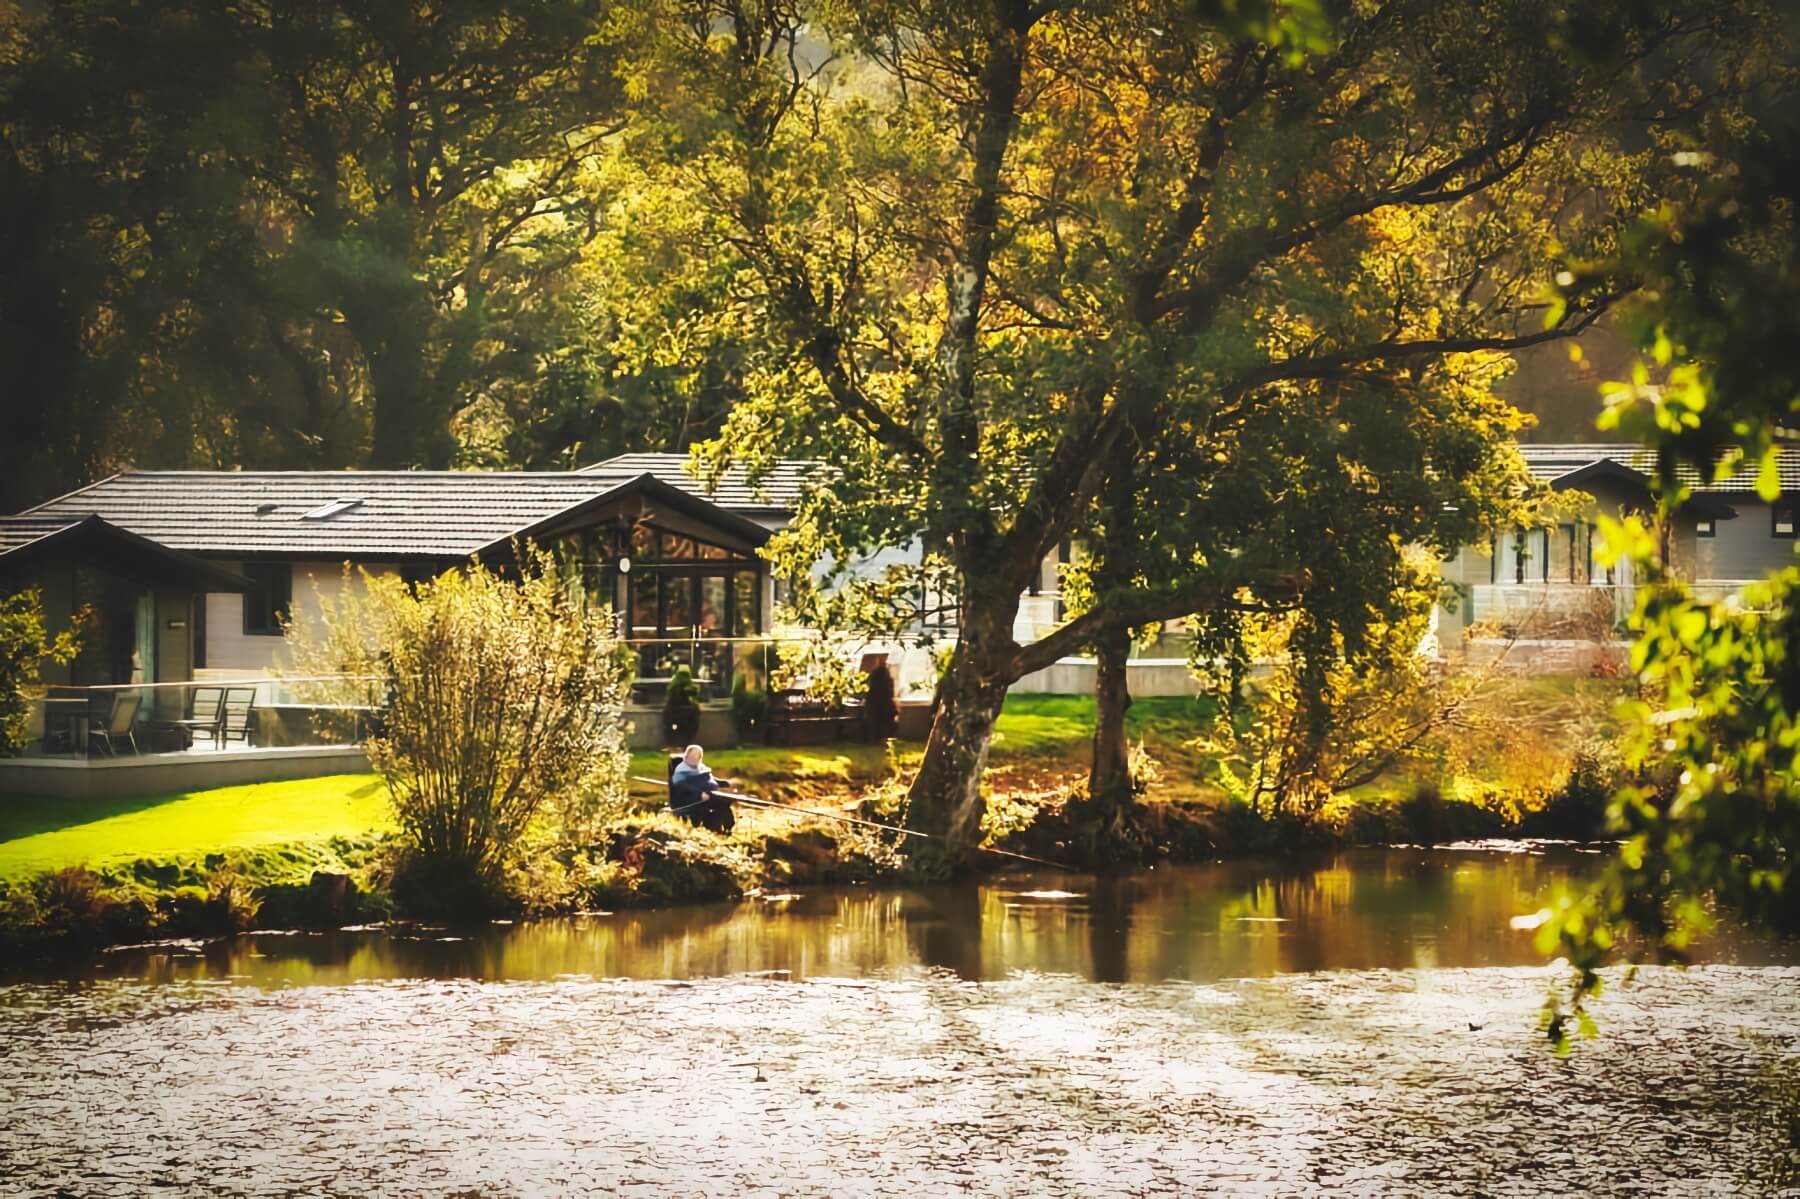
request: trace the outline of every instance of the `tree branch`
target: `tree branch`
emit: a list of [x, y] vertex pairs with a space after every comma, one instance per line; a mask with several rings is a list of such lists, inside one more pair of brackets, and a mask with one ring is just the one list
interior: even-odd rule
[[[1487, 188], [1516, 171], [1526, 160], [1544, 130], [1541, 125], [1530, 123], [1510, 129], [1466, 150], [1408, 184], [1363, 195], [1352, 193], [1327, 212], [1272, 236], [1263, 230], [1241, 229], [1225, 238], [1215, 259], [1216, 265], [1199, 284], [1161, 296], [1142, 305], [1146, 324], [1178, 311], [1184, 312], [1192, 323], [1204, 325], [1232, 291], [1251, 277], [1259, 266], [1284, 256], [1355, 219], [1391, 206], [1427, 206], [1452, 202]], [[1453, 179], [1483, 163], [1492, 164], [1477, 176], [1453, 185]], [[1518, 151], [1508, 159], [1500, 157], [1510, 150]]]
[[1575, 319], [1545, 330], [1518, 336], [1479, 336], [1427, 339], [1389, 339], [1327, 354], [1296, 357], [1260, 367], [1242, 374], [1225, 391], [1230, 395], [1278, 381], [1331, 378], [1350, 368], [1378, 360], [1487, 351], [1508, 352], [1579, 335], [1603, 316], [1620, 296], [1606, 295]]
[[[1234, 599], [1238, 585], [1214, 581], [1184, 587], [1137, 591], [1125, 597], [1115, 597], [1083, 613], [1042, 638], [1020, 648], [1013, 658], [1013, 679], [1048, 667], [1108, 632], [1175, 619], [1208, 610], [1230, 610], [1265, 613], [1289, 610], [1293, 605]], [[1268, 581], [1284, 588], [1298, 591], [1303, 582], [1294, 576], [1282, 576]]]

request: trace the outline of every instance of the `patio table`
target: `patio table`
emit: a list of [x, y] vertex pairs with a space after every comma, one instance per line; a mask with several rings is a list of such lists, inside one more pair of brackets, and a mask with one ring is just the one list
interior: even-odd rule
[[[204, 720], [181, 718], [146, 721], [145, 725], [153, 736], [171, 735], [176, 741], [178, 750], [185, 751], [192, 749], [194, 739], [193, 735], [196, 731], [209, 729], [216, 730], [221, 722], [217, 719]], [[218, 748], [216, 736], [214, 748]]]
[[75, 753], [84, 755], [87, 751], [90, 707], [90, 700], [86, 696], [73, 697], [47, 697], [41, 701], [45, 706], [46, 741], [53, 721], [60, 725]]

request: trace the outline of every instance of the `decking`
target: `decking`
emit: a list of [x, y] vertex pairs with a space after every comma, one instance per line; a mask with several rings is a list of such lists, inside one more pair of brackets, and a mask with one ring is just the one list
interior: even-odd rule
[[46, 756], [0, 759], [0, 795], [36, 795], [75, 799], [91, 799], [178, 793], [226, 786], [368, 771], [368, 756], [360, 745], [336, 746], [277, 746], [119, 755], [115, 757]]

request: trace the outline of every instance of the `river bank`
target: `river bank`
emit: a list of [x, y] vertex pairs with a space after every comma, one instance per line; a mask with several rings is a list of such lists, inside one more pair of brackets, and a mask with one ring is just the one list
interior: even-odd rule
[[[909, 879], [897, 836], [769, 810], [749, 815], [731, 836], [719, 836], [658, 811], [644, 811], [615, 821], [586, 843], [545, 841], [518, 855], [500, 895], [483, 897], [477, 908], [445, 904], [405, 886], [402, 845], [395, 837], [330, 838], [206, 854], [180, 854], [112, 862], [98, 869], [74, 866], [0, 883], [0, 949], [19, 957], [66, 954], [164, 938], [214, 938], [252, 930], [327, 929], [396, 919], [539, 918], [599, 909], [618, 910], [701, 903], [835, 884], [905, 885]], [[1241, 806], [1156, 802], [1142, 804], [1134, 820], [1142, 834], [1137, 865], [1189, 863], [1328, 852], [1335, 849], [1401, 843], [1422, 845], [1519, 836], [1577, 839], [1598, 835], [1593, 797], [1574, 792], [1514, 821], [1489, 808], [1443, 800], [1432, 793], [1345, 809], [1343, 819], [1302, 821], [1262, 816]], [[986, 845], [1067, 864], [1072, 873], [1097, 865], [1081, 859], [1065, 802], [1046, 795], [1031, 804], [1012, 798]], [[983, 877], [1018, 871], [1017, 860], [976, 850], [967, 855], [968, 874]]]

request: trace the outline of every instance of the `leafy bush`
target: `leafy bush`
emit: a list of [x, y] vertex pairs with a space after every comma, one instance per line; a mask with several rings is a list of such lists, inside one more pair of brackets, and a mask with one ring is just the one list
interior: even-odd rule
[[669, 681], [663, 711], [663, 724], [665, 743], [683, 745], [693, 742], [697, 735], [700, 718], [699, 692], [689, 667], [684, 665], [676, 668]]
[[750, 685], [747, 674], [739, 672], [734, 681], [732, 691], [732, 705], [734, 720], [741, 740], [750, 741], [760, 735], [766, 720], [769, 701], [767, 693]]
[[1535, 835], [1584, 840], [1599, 838], [1605, 830], [1607, 809], [1614, 794], [1629, 781], [1622, 754], [1614, 743], [1599, 738], [1582, 743], [1577, 749], [1566, 779], [1559, 788], [1550, 794], [1542, 808], [1529, 814], [1525, 821], [1525, 830]]
[[74, 659], [79, 649], [77, 624], [51, 637], [43, 615], [39, 590], [27, 589], [0, 598], [0, 756], [15, 756], [28, 745], [31, 693], [40, 679], [43, 661], [66, 663]]
[[[1437, 579], [1426, 564], [1417, 564], [1390, 593], [1385, 610], [1363, 627], [1356, 641], [1322, 628], [1299, 613], [1239, 619], [1230, 653], [1245, 655], [1199, 671], [1202, 683], [1219, 704], [1213, 722], [1189, 745], [1206, 759], [1206, 778], [1230, 800], [1264, 817], [1314, 821], [1332, 796], [1369, 783], [1419, 758], [1433, 734], [1456, 716], [1474, 688], [1470, 681], [1444, 678], [1420, 650], [1437, 594]], [[1267, 677], [1247, 683], [1248, 662], [1256, 658], [1275, 663]]]
[[521, 551], [522, 571], [517, 579], [503, 578], [480, 565], [408, 587], [398, 576], [361, 573], [322, 603], [318, 621], [302, 618], [288, 630], [295, 664], [304, 675], [345, 677], [350, 688], [382, 679], [388, 698], [384, 729], [367, 742], [372, 764], [388, 784], [406, 850], [396, 867], [395, 889], [426, 905], [439, 901], [454, 908], [502, 895], [505, 867], [540, 814], [556, 811], [555, 797], [587, 794], [589, 808], [623, 796], [628, 765], [623, 712], [631, 674], [604, 609], [588, 608], [547, 555]]
[[215, 928], [233, 932], [240, 932], [255, 927], [262, 902], [253, 885], [238, 862], [231, 861], [210, 872], [207, 882], [206, 896]]
[[82, 866], [72, 866], [39, 876], [35, 888], [36, 906], [46, 927], [60, 934], [89, 939], [85, 934], [98, 929], [106, 904], [102, 891], [103, 882], [98, 875]]

